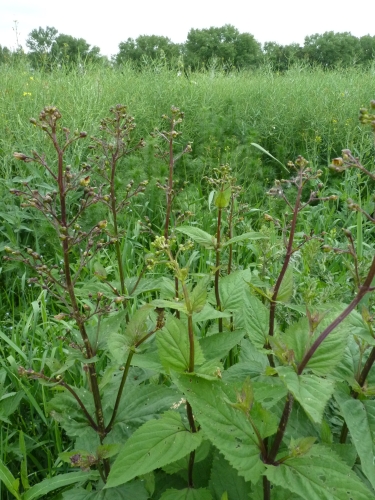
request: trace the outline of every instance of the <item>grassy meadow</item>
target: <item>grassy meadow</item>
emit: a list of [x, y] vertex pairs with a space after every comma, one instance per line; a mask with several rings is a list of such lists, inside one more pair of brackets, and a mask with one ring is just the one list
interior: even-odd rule
[[[285, 207], [281, 200], [266, 196], [275, 179], [291, 177], [280, 164], [286, 165], [301, 155], [307, 159], [314, 170], [321, 169], [322, 197], [337, 195], [337, 200], [309, 206], [298, 221], [297, 233], [323, 235], [320, 240], [311, 240], [293, 257], [297, 276], [298, 291], [294, 292], [295, 310], [289, 309], [279, 324], [287, 323], [307, 304], [349, 301], [354, 289], [350, 256], [341, 257], [340, 252], [320, 252], [322, 244], [343, 248], [347, 242], [340, 229], [346, 227], [352, 231], [359, 262], [359, 274], [367, 266], [372, 254], [374, 227], [357, 212], [349, 211], [345, 202], [351, 197], [370, 214], [374, 212], [373, 192], [374, 182], [355, 169], [338, 174], [328, 169], [332, 159], [341, 155], [342, 149], [350, 149], [370, 172], [374, 167], [374, 143], [370, 128], [361, 126], [358, 120], [359, 109], [368, 106], [375, 93], [375, 70], [360, 71], [356, 69], [327, 71], [297, 67], [278, 75], [266, 67], [256, 71], [225, 74], [218, 70], [182, 75], [159, 66], [138, 72], [130, 68], [91, 67], [67, 71], [61, 68], [48, 73], [29, 70], [21, 65], [13, 67], [2, 64], [0, 71], [0, 249], [31, 247], [57, 264], [61, 257], [56, 236], [42, 214], [20, 206], [20, 200], [8, 192], [28, 178], [42, 189], [48, 178], [34, 163], [16, 162], [13, 152], [28, 154], [35, 150], [46, 155], [56, 167], [51, 144], [41, 130], [30, 123], [45, 106], [56, 106], [62, 114], [61, 124], [69, 129], [87, 132], [88, 138], [74, 143], [67, 153], [67, 163], [77, 170], [83, 162], [90, 162], [90, 137], [98, 135], [101, 120], [107, 116], [111, 107], [119, 103], [126, 105], [137, 125], [133, 134], [136, 141], [143, 137], [147, 146], [119, 163], [116, 184], [120, 196], [129, 182], [149, 181], [143, 197], [134, 199], [126, 212], [119, 215], [119, 226], [125, 235], [120, 242], [126, 277], [141, 274], [145, 254], [149, 251], [152, 237], [143, 230], [139, 221], [147, 219], [155, 234], [162, 234], [165, 220], [165, 193], [157, 187], [157, 180], [168, 176], [168, 163], [155, 156], [158, 140], [151, 132], [165, 129], [162, 114], [169, 114], [172, 104], [185, 113], [174, 148], [177, 154], [190, 142], [193, 151], [176, 162], [174, 177], [185, 188], [176, 194], [173, 210], [192, 212], [194, 224], [211, 234], [216, 231], [216, 214], [210, 203], [210, 186], [206, 181], [221, 164], [229, 164], [242, 190], [237, 203], [238, 216], [234, 232], [263, 231], [270, 243], [260, 240], [233, 250], [233, 269], [256, 269], [260, 277], [272, 284], [278, 274], [284, 251], [283, 232], [275, 225], [265, 224], [264, 213], [273, 213], [283, 222]], [[58, 457], [59, 453], [73, 449], [71, 437], [61, 429], [59, 421], [51, 417], [50, 404], [53, 392], [49, 386], [18, 376], [18, 366], [45, 368], [48, 357], [63, 359], [66, 353], [61, 339], [65, 332], [49, 318], [59, 314], [59, 304], [28, 282], [31, 272], [20, 262], [1, 263], [0, 285], [0, 458], [27, 489], [25, 466], [27, 462], [27, 480], [32, 485], [67, 468]], [[216, 268], [211, 249], [204, 248], [189, 261], [196, 277]], [[114, 252], [108, 249], [96, 264], [108, 269], [115, 267]], [[106, 218], [104, 209], [95, 206], [85, 219], [86, 224]], [[161, 279], [166, 268], [155, 266], [146, 277]], [[5, 487], [0, 483], [0, 500], [13, 498]], [[83, 378], [78, 369], [69, 375], [79, 385]], [[137, 298], [128, 308], [132, 313], [143, 299]], [[96, 273], [94, 263], [83, 278], [88, 279]], [[278, 160], [272, 158], [251, 143], [256, 143]], [[147, 297], [154, 297], [154, 291], [145, 287]], [[7, 393], [12, 404], [4, 403]], [[57, 493], [52, 499], [66, 498]], [[228, 256], [223, 261], [227, 267]]]

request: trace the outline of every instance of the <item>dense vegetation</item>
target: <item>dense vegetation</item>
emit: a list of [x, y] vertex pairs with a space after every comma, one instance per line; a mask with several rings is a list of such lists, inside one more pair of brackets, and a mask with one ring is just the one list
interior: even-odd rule
[[327, 70], [297, 66], [279, 75], [266, 68], [233, 73], [215, 68], [179, 76], [158, 59], [140, 72], [125, 65], [120, 68], [96, 65], [30, 71], [23, 60], [14, 65], [0, 65], [0, 225], [3, 260], [0, 278], [0, 498], [75, 500], [135, 499], [240, 500], [364, 500], [375, 498], [374, 437], [374, 273], [374, 107], [371, 70]]
[[[273, 41], [266, 42], [263, 47], [250, 33], [240, 33], [238, 29], [231, 25], [224, 26], [190, 30], [185, 43], [179, 44], [175, 43], [167, 37], [154, 35], [141, 35], [135, 39], [130, 38], [120, 43], [118, 52], [112, 56], [112, 63], [118, 65], [130, 63], [136, 68], [140, 69], [156, 61], [162, 62], [170, 68], [175, 68], [186, 72], [206, 69], [213, 66], [223, 68], [227, 71], [243, 69], [254, 69], [267, 63], [274, 71], [285, 71], [295, 64], [300, 62], [313, 67], [318, 65], [326, 69], [338, 67], [369, 66], [375, 62], [375, 36], [367, 35], [358, 38], [347, 32], [326, 32], [305, 37], [303, 46], [296, 43], [283, 46]], [[27, 55], [19, 44], [15, 52], [0, 46], [0, 63], [8, 62], [26, 58], [33, 68], [51, 69], [56, 66], [94, 63], [109, 63], [108, 59], [100, 55], [100, 48], [96, 46], [91, 47], [82, 37], [78, 39], [66, 34], [59, 34], [56, 28], [47, 26], [32, 30], [26, 39]]]

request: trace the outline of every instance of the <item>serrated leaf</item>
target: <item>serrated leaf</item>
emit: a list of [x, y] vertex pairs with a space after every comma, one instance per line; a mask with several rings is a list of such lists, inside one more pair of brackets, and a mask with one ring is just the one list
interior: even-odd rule
[[286, 345], [289, 350], [293, 351], [295, 360], [297, 364], [301, 361], [303, 356], [305, 353], [310, 341], [309, 326], [308, 318], [304, 317], [300, 318], [298, 322], [293, 323], [287, 327], [286, 331], [282, 335], [282, 339]]
[[171, 301], [162, 299], [156, 299], [151, 302], [152, 306], [160, 308], [168, 308], [181, 311], [187, 314], [187, 311], [186, 306], [184, 302]]
[[286, 271], [280, 286], [276, 300], [280, 302], [289, 302], [292, 296], [293, 292], [293, 267], [289, 266]]
[[374, 462], [375, 450], [373, 442], [373, 436], [371, 432], [369, 420], [370, 420], [366, 407], [361, 401], [350, 396], [342, 391], [336, 391], [334, 396], [339, 406], [342, 415], [348, 427], [354, 445], [361, 461], [362, 470], [370, 482], [373, 488], [375, 488], [375, 467]]
[[213, 493], [215, 498], [220, 499], [226, 494], [226, 498], [230, 500], [248, 500], [251, 489], [250, 483], [245, 481], [243, 477], [239, 476], [237, 472], [221, 454], [217, 454], [214, 456], [209, 485], [210, 489]]
[[189, 296], [191, 307], [191, 312], [197, 313], [201, 311], [204, 307], [206, 303], [207, 297], [207, 287], [210, 280], [209, 275], [199, 280], [197, 284], [192, 291]]
[[223, 186], [220, 190], [215, 193], [214, 203], [217, 208], [221, 209], [226, 208], [229, 204], [231, 196], [232, 191], [230, 185], [225, 185], [227, 186]]
[[158, 420], [148, 421], [133, 433], [120, 452], [111, 469], [105, 489], [106, 488], [111, 488], [127, 482], [137, 476], [144, 474], [180, 459], [195, 449], [200, 445], [202, 437], [202, 433], [191, 433], [184, 425], [179, 414], [170, 411], [166, 413]]
[[[147, 321], [149, 314], [155, 308], [150, 304], [145, 304], [135, 312], [126, 325], [125, 332], [121, 334], [116, 333], [122, 322], [125, 323], [126, 317], [126, 311], [120, 311], [120, 313], [113, 318], [106, 319], [103, 323], [108, 336], [107, 345], [112, 356], [119, 362], [124, 362], [128, 353], [130, 347], [135, 345], [141, 338], [145, 336], [148, 330]], [[113, 329], [111, 332], [111, 325], [113, 325]], [[112, 320], [109, 324], [108, 320]]]
[[247, 283], [251, 278], [251, 273], [248, 269], [243, 271], [236, 271], [219, 279], [219, 291], [221, 302], [221, 307], [223, 311], [230, 311], [241, 310], [243, 306], [243, 298], [244, 292], [248, 287]]
[[0, 482], [4, 483], [5, 486], [8, 490], [17, 500], [21, 500], [21, 496], [18, 492], [18, 487], [16, 478], [13, 475], [8, 468], [3, 462], [0, 458]]
[[[340, 362], [344, 355], [350, 330], [350, 326], [348, 322], [344, 321], [337, 326], [320, 345], [309, 361], [306, 367], [308, 369], [319, 375], [326, 375], [332, 372], [338, 363]], [[342, 310], [342, 307], [341, 310], [324, 318], [317, 328], [310, 342], [313, 343], [319, 335], [339, 314]]]
[[314, 445], [307, 454], [297, 458], [288, 459], [278, 466], [267, 466], [266, 475], [272, 484], [285, 488], [298, 495], [305, 500], [369, 500], [375, 498], [372, 492], [363, 484], [355, 473], [330, 449], [320, 445]]
[[[135, 424], [139, 425], [152, 418], [156, 418], [157, 414], [168, 409], [180, 399], [180, 396], [176, 390], [163, 386], [155, 385], [143, 385], [128, 387], [120, 402], [119, 410], [117, 415], [116, 422], [122, 422]], [[107, 406], [107, 401], [103, 399], [103, 404]]]
[[[164, 472], [171, 475], [183, 470], [187, 471], [190, 457], [190, 454], [177, 461], [167, 465], [163, 468]], [[210, 442], [207, 440], [203, 440], [200, 446], [196, 449], [195, 453], [195, 457], [194, 464], [196, 464], [204, 460], [208, 455], [212, 447]]]
[[31, 487], [28, 491], [23, 494], [23, 500], [35, 500], [42, 497], [50, 492], [63, 487], [71, 485], [76, 483], [83, 482], [96, 479], [99, 477], [99, 473], [96, 471], [85, 472], [81, 471], [77, 472], [62, 474], [60, 474], [51, 478], [44, 479], [43, 481]]
[[228, 404], [224, 400], [235, 401], [236, 397], [235, 391], [230, 389], [220, 382], [212, 382], [193, 375], [181, 374], [174, 374], [173, 379], [179, 389], [185, 393], [187, 399], [193, 408], [194, 414], [206, 435], [244, 479], [256, 483], [264, 469], [264, 465], [260, 458], [260, 453], [257, 444], [257, 438], [245, 415]]
[[172, 489], [168, 489], [161, 495], [160, 500], [212, 500], [212, 496], [209, 490], [202, 488], [197, 489], [191, 488], [185, 488], [187, 489], [180, 490]]
[[268, 237], [261, 233], [257, 232], [248, 232], [234, 237], [226, 241], [221, 245], [223, 248], [234, 243], [245, 241], [255, 240], [264, 239], [268, 239]]
[[199, 312], [194, 314], [193, 317], [193, 322], [202, 322], [207, 321], [212, 319], [225, 318], [229, 318], [233, 315], [232, 314], [228, 312], [219, 311], [212, 307], [210, 304], [206, 303], [202, 310]]
[[192, 226], [181, 226], [176, 228], [177, 231], [183, 233], [197, 243], [208, 249], [214, 249], [217, 244], [216, 238], [204, 231], [199, 228]]
[[230, 332], [225, 332], [219, 333], [202, 338], [199, 340], [204, 356], [206, 360], [215, 359], [221, 359], [226, 356], [231, 349], [235, 346], [240, 343], [243, 338], [245, 334], [245, 330], [239, 330], [237, 331]]
[[[189, 370], [190, 347], [187, 325], [185, 323], [173, 316], [169, 316], [164, 327], [156, 333], [156, 339], [160, 361], [166, 370], [173, 370], [181, 372], [185, 372]], [[198, 341], [199, 340], [195, 339], [195, 347], [194, 351], [195, 355], [195, 365], [201, 365], [204, 361], [204, 357]]]
[[316, 423], [321, 423], [324, 409], [334, 390], [334, 382], [330, 380], [321, 378], [311, 374], [298, 376], [292, 367], [288, 367], [277, 367], [276, 369], [281, 379], [285, 384], [287, 388], [301, 405], [309, 417]]
[[263, 303], [248, 290], [246, 290], [244, 297], [243, 312], [245, 329], [248, 336], [251, 341], [257, 349], [262, 349], [267, 339], [269, 331], [269, 311]]

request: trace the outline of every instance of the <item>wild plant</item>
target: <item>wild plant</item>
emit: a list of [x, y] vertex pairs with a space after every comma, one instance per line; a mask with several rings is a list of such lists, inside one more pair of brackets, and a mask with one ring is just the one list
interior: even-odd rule
[[[48, 405], [71, 441], [71, 448], [58, 457], [67, 464], [64, 472], [31, 487], [23, 480], [23, 493], [7, 467], [0, 462], [0, 477], [14, 497], [29, 500], [63, 486], [63, 500], [112, 498], [213, 500], [238, 499], [366, 500], [375, 497], [373, 372], [375, 357], [373, 322], [373, 299], [375, 268], [371, 240], [365, 244], [363, 218], [371, 225], [375, 219], [359, 200], [348, 200], [348, 209], [358, 213], [356, 234], [344, 227], [344, 242], [333, 243], [329, 232], [314, 233], [305, 216], [313, 207], [337, 205], [337, 197], [322, 182], [322, 173], [301, 156], [288, 164], [289, 178], [277, 180], [266, 194], [285, 208], [276, 214], [266, 211], [261, 231], [236, 234], [236, 206], [240, 189], [228, 165], [216, 169], [208, 180], [213, 189], [208, 201], [217, 208], [213, 235], [193, 223], [181, 225], [172, 216], [175, 198], [174, 167], [179, 154], [175, 152], [176, 127], [183, 119], [180, 110], [172, 107], [169, 132], [156, 132], [169, 146], [158, 151], [168, 161], [169, 175], [162, 187], [166, 194], [165, 224], [161, 235], [154, 235], [140, 276], [136, 277], [136, 289], [127, 287], [120, 245], [123, 235], [116, 221], [119, 210], [127, 207], [132, 197], [142, 195], [145, 185], [125, 184], [123, 199], [119, 199], [114, 184], [121, 158], [143, 146], [143, 140], [131, 141], [134, 122], [123, 106], [117, 106], [102, 124], [103, 137], [94, 139], [94, 157], [79, 170], [68, 166], [64, 160], [69, 146], [87, 134], [59, 128], [60, 113], [55, 107], [46, 108], [33, 123], [47, 134], [56, 150], [57, 168], [37, 151], [28, 156], [17, 152], [16, 159], [41, 165], [55, 185], [42, 184], [37, 189], [28, 182], [12, 192], [23, 199], [23, 208], [39, 210], [54, 227], [61, 247], [54, 265], [32, 249], [6, 248], [6, 259], [19, 261], [35, 270], [30, 283], [39, 284], [60, 310], [53, 320], [62, 333], [63, 356], [50, 356], [44, 367], [19, 367], [20, 374], [37, 379], [55, 394]], [[350, 266], [349, 283], [342, 296], [352, 293], [351, 301], [307, 301], [307, 291], [298, 292], [302, 273], [309, 274], [312, 267], [299, 265], [305, 249], [334, 257], [339, 265]], [[331, 163], [337, 174], [355, 167], [365, 176], [374, 176], [348, 149]], [[100, 203], [108, 209], [108, 217], [89, 227], [85, 214]], [[253, 249], [253, 259], [235, 266], [233, 254]], [[155, 268], [164, 274], [159, 280], [143, 285], [143, 276]], [[208, 264], [196, 272], [192, 262], [209, 254]], [[360, 121], [374, 125], [375, 116], [363, 109]], [[111, 265], [94, 267], [99, 255]], [[81, 472], [67, 472], [76, 466]], [[151, 292], [140, 299], [141, 291]]]

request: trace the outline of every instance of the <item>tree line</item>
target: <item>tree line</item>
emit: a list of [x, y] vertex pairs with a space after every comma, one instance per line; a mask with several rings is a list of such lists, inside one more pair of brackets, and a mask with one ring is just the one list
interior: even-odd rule
[[154, 35], [142, 35], [134, 39], [130, 38], [120, 43], [118, 53], [113, 55], [111, 61], [100, 53], [100, 48], [89, 44], [82, 38], [77, 38], [64, 34], [59, 34], [57, 29], [49, 26], [32, 30], [25, 41], [29, 52], [25, 55], [21, 47], [13, 51], [0, 45], [0, 64], [21, 56], [26, 57], [34, 68], [48, 68], [58, 64], [72, 64], [105, 61], [114, 65], [121, 65], [129, 62], [139, 69], [157, 60], [170, 67], [193, 70], [206, 69], [213, 65], [218, 65], [226, 70], [255, 68], [265, 63], [270, 64], [275, 71], [284, 71], [293, 64], [302, 62], [312, 65], [318, 65], [329, 68], [371, 64], [375, 61], [375, 36], [368, 35], [357, 38], [349, 32], [337, 33], [331, 31], [305, 37], [303, 46], [297, 43], [282, 45], [275, 42], [266, 42], [263, 46], [249, 33], [241, 33], [233, 26], [228, 24], [221, 27], [212, 27], [205, 29], [191, 29], [187, 36], [186, 42], [181, 44], [175, 43], [167, 37]]

